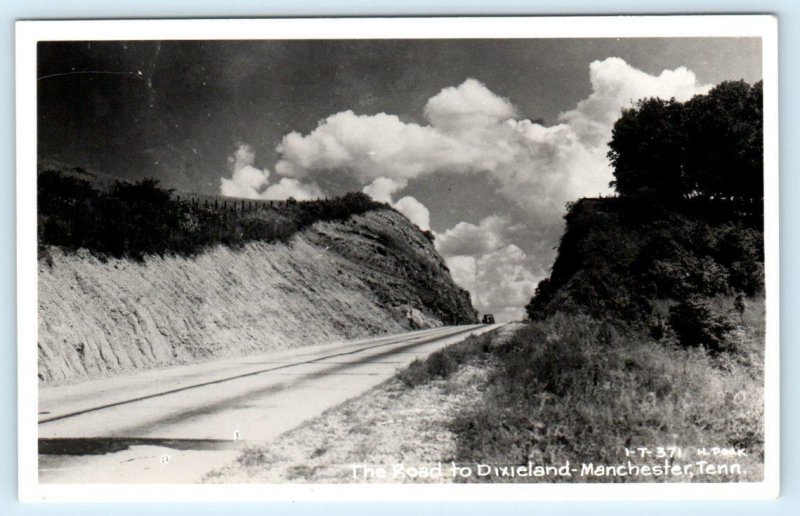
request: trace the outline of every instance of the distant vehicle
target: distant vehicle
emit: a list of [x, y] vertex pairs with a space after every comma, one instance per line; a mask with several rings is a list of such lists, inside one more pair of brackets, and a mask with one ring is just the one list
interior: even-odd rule
[[482, 319], [482, 323], [485, 324], [494, 324], [495, 320], [492, 314], [485, 314]]

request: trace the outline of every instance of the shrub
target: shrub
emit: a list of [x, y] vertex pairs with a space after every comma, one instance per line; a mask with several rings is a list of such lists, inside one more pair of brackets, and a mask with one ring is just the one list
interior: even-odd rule
[[459, 343], [433, 353], [423, 360], [415, 359], [409, 366], [398, 373], [398, 377], [406, 386], [411, 388], [426, 384], [435, 379], [446, 379], [463, 364], [472, 361], [480, 360], [482, 356], [490, 350], [490, 337], [486, 335], [472, 336]]
[[575, 203], [565, 218], [567, 223], [550, 276], [540, 282], [525, 310], [531, 320], [546, 317], [559, 311], [584, 312], [599, 318], [610, 316], [635, 326], [645, 326], [653, 304], [659, 300], [724, 295], [743, 292], [751, 298], [763, 290], [763, 232], [734, 214], [722, 215], [721, 210], [693, 212], [695, 203], [676, 204], [669, 208], [643, 205], [639, 199], [583, 199]]
[[734, 327], [727, 314], [723, 313], [708, 300], [691, 299], [682, 301], [669, 309], [669, 324], [684, 346], [703, 346], [713, 351], [720, 351], [727, 348], [726, 337]]
[[288, 202], [279, 208], [256, 212], [244, 212], [216, 207], [200, 207], [176, 200], [171, 190], [161, 188], [156, 180], [148, 179], [134, 183], [117, 181], [106, 191], [97, 190], [87, 181], [64, 174], [57, 170], [45, 170], [38, 175], [39, 246], [54, 245], [72, 249], [85, 248], [100, 256], [129, 257], [139, 259], [152, 254], [171, 254], [192, 255], [211, 245], [220, 244], [235, 246], [254, 240], [273, 242], [286, 241], [298, 231], [318, 221], [346, 219], [353, 215], [385, 207], [362, 193], [350, 193], [338, 198], [303, 202]]

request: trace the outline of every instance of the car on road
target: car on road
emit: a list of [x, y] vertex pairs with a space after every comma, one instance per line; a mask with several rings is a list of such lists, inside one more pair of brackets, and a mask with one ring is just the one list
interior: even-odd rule
[[495, 322], [494, 318], [492, 314], [485, 314], [482, 319], [482, 323], [485, 324], [494, 324]]

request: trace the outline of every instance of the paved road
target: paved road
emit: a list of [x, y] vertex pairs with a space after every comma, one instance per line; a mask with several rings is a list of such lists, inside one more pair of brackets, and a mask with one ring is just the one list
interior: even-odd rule
[[501, 325], [471, 325], [439, 328], [389, 336], [220, 360], [192, 365], [145, 371], [135, 374], [91, 381], [75, 385], [39, 389], [39, 479], [46, 483], [98, 482], [159, 483], [179, 483], [196, 482], [209, 470], [231, 462], [248, 442], [265, 442], [332, 407], [375, 386], [418, 357], [422, 357], [473, 334], [483, 333]]

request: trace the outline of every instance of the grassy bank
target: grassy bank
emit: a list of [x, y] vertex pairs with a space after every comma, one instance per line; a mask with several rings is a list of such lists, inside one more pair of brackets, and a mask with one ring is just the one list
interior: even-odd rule
[[[496, 364], [483, 389], [483, 396], [449, 423], [457, 438], [456, 462], [466, 465], [524, 465], [530, 462], [541, 465], [622, 464], [628, 460], [641, 465], [658, 463], [653, 457], [640, 458], [634, 448], [681, 447], [685, 456], [673, 458], [676, 464], [693, 463], [704, 458], [696, 454], [697, 447], [745, 449], [746, 457], [706, 459], [721, 464], [739, 463], [743, 474], [719, 474], [665, 479], [651, 476], [508, 478], [489, 475], [467, 481], [584, 481], [755, 481], [761, 479], [763, 456], [763, 371], [761, 364], [763, 341], [763, 303], [750, 304], [729, 338], [736, 343], [736, 350], [713, 354], [700, 347], [686, 348], [669, 341], [656, 342], [630, 333], [622, 333], [610, 326], [587, 317], [558, 315], [526, 325], [505, 346], [476, 350], [472, 353], [489, 353]], [[462, 350], [443, 351], [451, 357], [433, 357], [426, 363], [415, 364], [405, 377], [437, 377], [440, 363], [469, 361]], [[626, 447], [633, 452], [631, 458], [625, 454]]]

